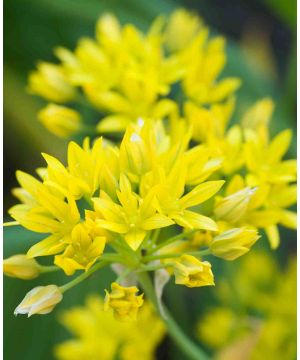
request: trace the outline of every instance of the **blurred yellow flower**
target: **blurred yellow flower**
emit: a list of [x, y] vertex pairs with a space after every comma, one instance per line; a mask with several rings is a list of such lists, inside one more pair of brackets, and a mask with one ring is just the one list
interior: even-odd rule
[[162, 321], [156, 316], [153, 308], [150, 303], [145, 302], [139, 313], [139, 322], [121, 322], [115, 319], [111, 311], [103, 311], [103, 302], [99, 296], [90, 296], [87, 300], [85, 306], [77, 307], [64, 312], [61, 317], [61, 322], [66, 328], [72, 332], [74, 338], [66, 341], [60, 344], [55, 347], [55, 356], [60, 360], [79, 360], [87, 358], [91, 360], [112, 360], [117, 357], [123, 360], [141, 359], [150, 360], [154, 360], [156, 348], [163, 338], [165, 334], [165, 327]]
[[77, 133], [80, 128], [81, 117], [79, 113], [73, 109], [51, 103], [50, 103], [38, 113], [38, 117], [41, 123], [51, 132], [57, 136], [65, 138], [65, 137], [69, 137]]
[[29, 92], [43, 97], [49, 101], [60, 103], [68, 102], [73, 99], [76, 95], [75, 89], [68, 81], [62, 66], [44, 62], [40, 62], [37, 67], [37, 70], [32, 72], [29, 76]]
[[41, 266], [33, 259], [28, 258], [25, 254], [17, 254], [3, 260], [3, 271], [5, 275], [18, 278], [25, 280], [29, 280], [38, 277], [41, 272]]
[[[75, 97], [75, 89], [79, 88], [87, 102], [101, 111], [106, 113], [95, 127], [95, 131], [102, 133], [121, 132], [126, 130], [127, 125], [141, 118], [148, 122], [158, 119], [167, 120], [173, 124], [179, 117], [179, 105], [171, 98], [171, 93], [178, 82], [187, 98], [187, 102], [202, 104], [214, 104], [219, 103], [231, 96], [240, 85], [240, 80], [236, 78], [226, 78], [216, 81], [226, 64], [225, 41], [221, 36], [208, 39], [208, 29], [198, 15], [183, 9], [177, 9], [167, 18], [160, 16], [155, 19], [147, 32], [143, 33], [131, 24], [122, 25], [112, 13], [105, 13], [97, 21], [94, 39], [86, 37], [80, 39], [74, 51], [59, 47], [54, 50], [60, 64], [40, 63], [37, 70], [29, 75], [29, 89], [49, 101], [60, 103], [67, 102], [72, 99], [76, 102], [82, 103], [83, 98]], [[211, 113], [223, 116], [216, 107]], [[49, 121], [44, 124], [49, 128]], [[53, 126], [49, 129], [53, 131]]]
[[[243, 259], [234, 273], [225, 275], [228, 281], [216, 290], [217, 300], [228, 305], [210, 308], [199, 321], [197, 325], [197, 334], [200, 339], [211, 348], [215, 350], [215, 358], [222, 360], [236, 359], [241, 360], [246, 356], [250, 359], [256, 360], [270, 358], [277, 360], [283, 359], [290, 360], [295, 359], [296, 355], [296, 274], [296, 260], [291, 257], [285, 270], [281, 272], [275, 261], [268, 254], [261, 252], [252, 252]], [[218, 331], [211, 331], [217, 327]]]
[[171, 51], [176, 51], [183, 50], [195, 37], [203, 25], [201, 20], [198, 15], [190, 12], [183, 8], [179, 8], [172, 13], [168, 19], [165, 31], [166, 45]]

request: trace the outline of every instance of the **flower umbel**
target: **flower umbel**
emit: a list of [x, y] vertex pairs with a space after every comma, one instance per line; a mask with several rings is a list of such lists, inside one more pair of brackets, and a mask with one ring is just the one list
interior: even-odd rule
[[[59, 64], [40, 63], [29, 77], [29, 90], [49, 102], [39, 113], [39, 119], [49, 131], [60, 137], [75, 137], [68, 144], [66, 164], [49, 154], [42, 154], [46, 164], [37, 170], [38, 179], [20, 170], [15, 174], [20, 187], [12, 190], [19, 202], [8, 211], [14, 221], [8, 225], [18, 225], [41, 236], [26, 254], [4, 260], [4, 270], [7, 275], [27, 279], [36, 278], [40, 273], [63, 270], [66, 276], [76, 275], [60, 287], [53, 285], [36, 287], [28, 293], [14, 313], [47, 314], [62, 300], [63, 294], [105, 267], [115, 272], [110, 292], [106, 291], [104, 308], [123, 322], [134, 320], [143, 314], [144, 295], [165, 322], [169, 333], [189, 358], [203, 360], [206, 356], [181, 331], [162, 302], [164, 287], [173, 273], [176, 283], [190, 288], [215, 285], [212, 267], [205, 257], [214, 256], [231, 261], [249, 252], [264, 230], [274, 250], [280, 245], [279, 226], [296, 229], [296, 215], [291, 208], [296, 202], [296, 161], [285, 158], [293, 133], [286, 129], [271, 139], [269, 125], [274, 106], [270, 98], [259, 100], [232, 126], [231, 122], [238, 99], [234, 96], [242, 80], [232, 77], [220, 77], [226, 63], [225, 40], [222, 36], [211, 37], [204, 21], [180, 8], [167, 18], [157, 17], [145, 34], [131, 24], [121, 24], [113, 14], [105, 14], [97, 21], [95, 38], [81, 38], [73, 51], [59, 47], [55, 51]], [[148, 358], [141, 348], [137, 353], [126, 336], [117, 344], [108, 339], [106, 356], [116, 356], [116, 346], [121, 349], [123, 359]], [[45, 267], [36, 262], [35, 257], [48, 256], [54, 265]], [[145, 293], [138, 296], [139, 287]], [[77, 143], [79, 135], [84, 139]], [[92, 356], [83, 352], [85, 358]]]

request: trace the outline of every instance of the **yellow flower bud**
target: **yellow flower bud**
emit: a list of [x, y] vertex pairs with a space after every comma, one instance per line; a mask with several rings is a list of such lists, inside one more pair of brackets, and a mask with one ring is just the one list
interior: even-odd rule
[[68, 83], [67, 79], [64, 73], [63, 69], [60, 65], [56, 65], [49, 63], [43, 62], [38, 64], [37, 70], [32, 72], [29, 76], [29, 91], [34, 94], [38, 95], [44, 98], [49, 101], [52, 101], [60, 103], [66, 102], [71, 100], [75, 97], [76, 93], [74, 87]]
[[4, 274], [10, 277], [13, 277], [25, 280], [29, 280], [38, 277], [41, 271], [41, 266], [37, 263], [35, 259], [29, 259], [26, 255], [22, 254], [18, 254], [8, 258], [3, 261], [3, 268]]
[[234, 223], [241, 219], [246, 212], [248, 208], [248, 204], [252, 195], [254, 194], [255, 190], [248, 187], [243, 189], [222, 199], [217, 202], [214, 210], [217, 220], [222, 220]]
[[38, 113], [38, 117], [40, 121], [47, 129], [47, 130], [51, 132], [57, 136], [65, 138], [65, 137], [69, 137], [74, 134], [78, 132], [80, 125], [81, 120], [80, 115], [77, 111], [66, 107], [53, 104], [49, 104]]
[[34, 288], [28, 292], [23, 300], [14, 311], [14, 315], [23, 314], [28, 314], [28, 317], [35, 314], [47, 314], [51, 312], [57, 303], [58, 304], [62, 299], [64, 297], [59, 289], [56, 285], [49, 285], [47, 286], [39, 286]]
[[193, 287], [197, 287], [214, 285], [214, 278], [213, 274], [211, 270], [211, 264], [206, 261], [202, 262], [193, 256], [189, 255], [182, 255], [179, 261], [175, 262], [174, 267], [175, 283], [177, 284], [184, 285], [191, 288]]
[[248, 252], [253, 244], [260, 238], [257, 231], [253, 229], [239, 228], [233, 228], [235, 229], [228, 230], [219, 235], [215, 237], [210, 246], [210, 249], [213, 255], [228, 260], [234, 260]]
[[132, 126], [129, 126], [127, 129], [120, 147], [120, 166], [122, 171], [129, 173], [133, 181], [138, 181], [138, 177], [146, 173], [151, 167], [151, 158], [149, 152], [147, 148], [144, 140], [139, 132], [134, 130], [136, 129]]
[[110, 285], [112, 290], [110, 294], [106, 289], [106, 294], [104, 306], [104, 310], [108, 310], [109, 308], [113, 309], [115, 318], [121, 321], [129, 321], [136, 320], [138, 308], [141, 307], [144, 301], [143, 298], [143, 294], [139, 295], [136, 295], [138, 291], [138, 287], [123, 287], [115, 282]]

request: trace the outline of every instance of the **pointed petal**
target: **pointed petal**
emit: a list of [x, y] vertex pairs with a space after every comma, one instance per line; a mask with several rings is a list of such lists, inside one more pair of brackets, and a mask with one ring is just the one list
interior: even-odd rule
[[198, 185], [191, 191], [180, 199], [180, 204], [183, 208], [187, 208], [198, 205], [198, 204], [202, 203], [214, 195], [221, 188], [225, 181], [221, 180], [217, 181], [208, 181]]

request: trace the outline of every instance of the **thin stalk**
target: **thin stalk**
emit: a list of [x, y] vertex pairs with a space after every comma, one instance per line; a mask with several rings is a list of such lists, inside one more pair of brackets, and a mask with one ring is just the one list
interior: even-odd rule
[[207, 360], [209, 359], [205, 352], [200, 348], [190, 339], [186, 335], [181, 329], [168, 311], [165, 306], [163, 307], [165, 316], [162, 316], [161, 312], [160, 312], [158, 303], [154, 288], [151, 280], [148, 273], [139, 273], [138, 276], [139, 281], [148, 298], [153, 304], [164, 322], [168, 330], [169, 335], [182, 351], [189, 359], [194, 360]]
[[77, 285], [81, 282], [87, 278], [96, 271], [104, 267], [109, 263], [105, 261], [101, 261], [103, 262], [100, 262], [95, 265], [87, 271], [83, 273], [74, 279], [62, 286], [60, 286], [60, 289], [63, 294], [65, 292]]
[[166, 263], [168, 264], [155, 265], [151, 266], [153, 265], [147, 265], [143, 266], [141, 269], [136, 270], [137, 273], [142, 272], [153, 271], [158, 270], [164, 268], [171, 267], [174, 265], [170, 263]]
[[157, 245], [156, 246], [154, 249], [149, 251], [149, 254], [153, 254], [154, 253], [160, 249], [178, 240], [184, 239], [185, 238], [194, 233], [197, 230], [191, 230], [191, 231], [183, 233], [180, 234], [170, 238]]
[[60, 268], [59, 267], [54, 265], [52, 266], [46, 266], [40, 265], [40, 269], [41, 273], [48, 273], [52, 272], [59, 271], [62, 269]]
[[155, 230], [153, 234], [152, 239], [153, 244], [156, 244], [157, 241], [160, 233], [161, 228], [160, 230], [159, 228]]
[[207, 250], [197, 251], [188, 252], [176, 253], [163, 254], [155, 255], [148, 255], [144, 257], [143, 258], [144, 261], [147, 262], [155, 260], [172, 258], [176, 258], [186, 254], [197, 256], [202, 256], [210, 254], [210, 250], [209, 249], [205, 249]]
[[16, 226], [20, 225], [19, 222], [15, 221], [11, 221], [3, 223], [4, 228], [5, 227]]

